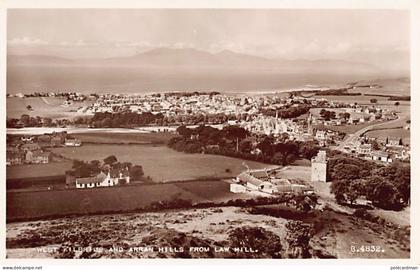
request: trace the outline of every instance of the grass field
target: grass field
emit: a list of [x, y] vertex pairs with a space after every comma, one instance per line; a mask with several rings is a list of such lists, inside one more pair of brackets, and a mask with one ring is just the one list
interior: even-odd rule
[[327, 128], [327, 129], [335, 131], [340, 132], [347, 134], [352, 134], [366, 127], [376, 123], [380, 123], [378, 121], [374, 121], [372, 122], [354, 125], [350, 125], [334, 126], [329, 126], [319, 125], [316, 127], [323, 128]]
[[166, 132], [152, 133], [107, 133], [101, 132], [103, 133], [72, 133], [72, 137], [73, 136], [79, 139], [84, 143], [92, 143], [115, 144], [120, 144], [125, 143], [123, 144], [150, 143], [155, 143], [157, 144], [162, 143], [166, 144], [170, 138], [174, 137], [175, 135], [171, 133]]
[[237, 194], [229, 192], [225, 192], [230, 190], [230, 184], [226, 181], [188, 181], [184, 182], [179, 182], [173, 183], [178, 187], [188, 192], [192, 193], [201, 198], [204, 199], [216, 202], [221, 202], [226, 201], [232, 199], [245, 198], [249, 198], [249, 195], [245, 194]]
[[55, 176], [64, 175], [64, 172], [72, 167], [72, 162], [68, 161], [63, 162], [54, 162], [46, 164], [31, 164], [7, 167], [6, 172], [6, 179], [15, 179], [33, 177], [42, 177]]
[[[66, 108], [61, 106], [65, 100], [64, 98], [54, 97], [44, 97], [18, 98], [12, 97], [14, 98], [7, 98], [7, 118], [20, 118], [22, 114], [27, 114], [31, 116], [37, 116], [55, 118], [69, 118], [78, 116], [83, 115], [76, 112], [78, 108], [92, 102], [88, 101], [80, 102], [75, 102]], [[30, 111], [26, 108], [29, 104], [34, 110]]]
[[141, 185], [121, 186], [109, 188], [85, 189], [81, 190], [77, 189], [50, 191], [22, 192], [7, 191], [7, 219], [10, 221], [18, 219], [33, 219], [50, 216], [78, 214], [86, 214], [99, 213], [109, 211], [128, 211], [147, 206], [154, 202], [166, 200], [172, 200], [176, 198], [191, 200], [193, 203], [224, 200], [240, 198], [241, 195], [232, 194], [229, 190], [229, 184], [221, 181], [204, 181], [193, 181], [178, 183], [169, 183], [150, 185]]
[[[152, 177], [154, 181], [159, 182], [200, 178], [205, 177], [230, 177], [235, 176], [245, 169], [242, 164], [244, 161], [240, 159], [216, 155], [198, 154], [187, 154], [173, 150], [165, 146], [127, 145], [85, 145], [75, 148], [54, 148], [50, 150], [56, 153], [72, 159], [93, 160], [102, 160], [108, 156], [115, 155], [119, 161], [128, 162], [142, 165], [144, 170], [145, 174]], [[251, 168], [263, 168], [269, 166], [263, 163], [246, 161], [246, 164]], [[227, 168], [231, 171], [226, 172]]]
[[399, 128], [397, 129], [385, 129], [370, 131], [365, 134], [372, 137], [382, 138], [391, 137], [401, 137], [403, 141], [403, 144], [410, 144], [410, 130], [407, 130], [403, 128]]

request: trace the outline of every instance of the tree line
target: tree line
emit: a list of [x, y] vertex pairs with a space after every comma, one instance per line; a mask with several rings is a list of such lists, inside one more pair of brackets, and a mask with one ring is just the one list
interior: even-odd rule
[[332, 181], [331, 190], [338, 202], [344, 204], [348, 203], [353, 204], [359, 199], [366, 199], [372, 201], [372, 205], [385, 209], [399, 210], [410, 203], [410, 166], [399, 162], [395, 162], [388, 166], [379, 165], [377, 163], [356, 158], [349, 157], [342, 155], [338, 155], [329, 159], [327, 172], [328, 178]]
[[202, 153], [222, 155], [273, 164], [282, 165], [286, 165], [291, 164], [298, 159], [303, 158], [310, 159], [318, 152], [319, 148], [314, 142], [300, 142], [288, 140], [288, 135], [284, 134], [280, 137], [276, 139], [274, 137], [265, 135], [261, 136], [252, 135], [245, 129], [235, 125], [227, 126], [220, 130], [209, 126], [202, 125], [196, 128], [188, 128], [184, 126], [180, 126], [177, 131], [180, 136], [175, 137], [169, 140], [168, 145], [170, 148], [187, 153]]

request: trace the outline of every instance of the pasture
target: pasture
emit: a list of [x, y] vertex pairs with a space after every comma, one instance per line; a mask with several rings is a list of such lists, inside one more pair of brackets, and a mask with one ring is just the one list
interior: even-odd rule
[[[14, 97], [10, 98], [7, 98], [6, 102], [7, 110], [7, 118], [20, 118], [22, 114], [27, 114], [31, 116], [49, 117], [54, 119], [59, 118], [70, 118], [83, 115], [82, 113], [77, 113], [78, 108], [86, 105], [91, 103], [90, 101], [74, 102], [70, 105], [66, 107], [61, 106], [65, 100], [64, 98], [56, 97], [41, 97], [19, 98]], [[28, 110], [27, 107], [28, 105], [32, 107], [33, 110]]]
[[372, 137], [380, 138], [393, 137], [398, 137], [402, 138], [403, 144], [410, 144], [410, 130], [407, 130], [403, 128], [397, 128], [395, 129], [383, 129], [370, 131], [366, 133], [367, 136]]
[[[149, 206], [151, 203], [161, 201], [170, 201], [176, 199], [181, 199], [190, 200], [194, 203], [205, 202], [209, 202], [215, 199], [219, 200], [240, 198], [242, 195], [231, 194], [227, 183], [216, 180], [209, 181], [193, 181], [178, 183], [167, 183], [147, 185], [140, 185], [120, 186], [107, 188], [85, 189], [74, 189], [50, 191], [41, 191], [21, 192], [11, 191], [7, 192], [7, 209], [6, 213], [8, 221], [12, 221], [28, 219], [39, 219], [48, 217], [74, 215], [93, 214], [97, 214], [109, 212], [127, 212]], [[194, 187], [198, 187], [196, 192]]]
[[63, 162], [54, 162], [46, 164], [28, 164], [15, 166], [7, 167], [6, 172], [6, 178], [8, 179], [35, 178], [39, 177], [40, 178], [44, 177], [59, 176], [64, 175], [65, 171], [71, 169], [73, 163], [69, 161], [65, 161]]
[[166, 144], [171, 138], [175, 136], [174, 134], [166, 132], [152, 133], [105, 133], [94, 132], [90, 133], [72, 133], [72, 136], [78, 138], [84, 143], [89, 143], [112, 144]]
[[[94, 160], [102, 160], [111, 155], [115, 155], [119, 161], [142, 165], [146, 176], [151, 176], [154, 182], [162, 182], [213, 177], [234, 177], [246, 168], [242, 164], [244, 160], [235, 158], [216, 155], [200, 154], [188, 154], [176, 151], [164, 146], [136, 145], [115, 145], [99, 144], [97, 145], [84, 145], [80, 147], [70, 148], [52, 148], [51, 151], [55, 153], [71, 159], [79, 159], [87, 161]], [[266, 167], [270, 165], [262, 163], [250, 161], [245, 161], [250, 168], [257, 169]]]

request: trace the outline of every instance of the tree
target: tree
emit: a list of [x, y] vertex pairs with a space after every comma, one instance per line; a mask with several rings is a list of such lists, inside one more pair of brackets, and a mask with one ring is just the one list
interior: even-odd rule
[[377, 103], [378, 100], [374, 98], [372, 99], [370, 99], [370, 103], [374, 104]]
[[136, 166], [132, 166], [129, 170], [130, 179], [133, 181], [138, 181], [142, 180], [143, 175], [144, 177], [144, 172], [142, 166], [138, 165], [134, 165]]
[[116, 157], [114, 155], [110, 155], [112, 156], [109, 156], [103, 160], [105, 164], [107, 164], [111, 165], [117, 162], [118, 161]]
[[371, 142], [372, 148], [374, 150], [380, 150], [380, 148], [379, 143], [375, 140]]
[[284, 165], [286, 165], [291, 164], [296, 161], [298, 157], [297, 156], [296, 154], [292, 153], [291, 153], [287, 155], [285, 159], [285, 164], [281, 164]]
[[286, 157], [283, 152], [276, 152], [273, 156], [271, 160], [272, 163], [279, 165], [284, 165], [286, 162]]
[[345, 119], [349, 119], [350, 117], [350, 113], [346, 112], [340, 112], [339, 115], [339, 117]]
[[239, 144], [239, 150], [244, 153], [250, 153], [250, 152], [252, 149], [252, 141], [249, 139], [246, 139], [242, 140]]
[[254, 258], [282, 258], [282, 248], [281, 241], [280, 237], [272, 232], [260, 227], [253, 227], [245, 226], [234, 229], [230, 232], [228, 238], [229, 246], [236, 247], [248, 247], [259, 251], [255, 253], [243, 253], [241, 252], [235, 253], [236, 257], [245, 257], [249, 258], [251, 256]]
[[350, 204], [354, 204], [355, 201], [363, 195], [365, 194], [365, 188], [364, 181], [360, 179], [355, 179], [351, 181], [350, 182], [346, 190], [345, 195], [347, 200], [350, 201]]
[[31, 117], [29, 115], [25, 114], [21, 115], [21, 116], [20, 120], [22, 124], [22, 125], [26, 127], [27, 126], [29, 126], [30, 120]]
[[290, 221], [286, 223], [287, 234], [286, 232], [286, 240], [289, 245], [289, 258], [311, 258], [310, 251], [310, 247], [309, 242], [312, 236], [313, 230], [312, 226], [304, 223], [300, 221]]
[[393, 184], [386, 180], [382, 180], [372, 189], [372, 193], [368, 195], [368, 198], [372, 200], [373, 204], [381, 208], [388, 209], [392, 209], [396, 210], [400, 208], [401, 206], [400, 201], [401, 197], [397, 189]]
[[333, 170], [331, 173], [331, 177], [333, 181], [336, 179], [356, 179], [360, 177], [360, 169], [358, 166], [351, 164], [339, 164], [335, 166], [334, 166]]
[[52, 119], [48, 117], [44, 117], [42, 120], [43, 124], [45, 127], [49, 127], [52, 126]]
[[346, 194], [348, 184], [346, 180], [340, 179], [335, 179], [332, 183], [330, 187], [331, 191], [334, 195], [336, 200], [339, 204], [345, 203], [346, 201], [345, 192]]
[[192, 130], [183, 125], [181, 126], [179, 126], [176, 130], [178, 134], [182, 136], [187, 137], [191, 136], [192, 132]]
[[112, 127], [112, 119], [110, 118], [106, 118], [101, 121], [101, 126], [104, 127]]
[[86, 177], [90, 177], [100, 172], [100, 168], [98, 166], [95, 162], [91, 163], [87, 163], [83, 161], [75, 160], [74, 159], [72, 168], [74, 169], [74, 175], [77, 177], [83, 178]]

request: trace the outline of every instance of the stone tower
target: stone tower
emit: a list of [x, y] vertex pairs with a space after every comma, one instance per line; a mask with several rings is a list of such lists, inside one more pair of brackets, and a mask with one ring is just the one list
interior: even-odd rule
[[315, 181], [326, 182], [327, 180], [327, 163], [328, 163], [326, 155], [326, 151], [322, 150], [320, 150], [317, 155], [318, 156], [313, 157], [311, 161], [311, 181]]
[[309, 115], [307, 119], [307, 133], [313, 136], [314, 135], [313, 124], [312, 126], [313, 121], [313, 117], [310, 111], [309, 114]]

